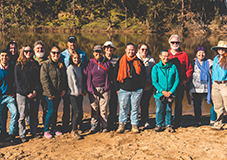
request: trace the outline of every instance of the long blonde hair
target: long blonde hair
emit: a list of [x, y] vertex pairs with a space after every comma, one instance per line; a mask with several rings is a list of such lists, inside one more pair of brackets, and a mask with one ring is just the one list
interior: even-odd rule
[[[30, 47], [32, 54], [33, 52], [32, 53], [32, 49], [31, 46], [27, 45], [23, 46], [20, 50], [19, 56], [16, 62], [16, 66], [17, 65], [21, 64], [21, 70], [23, 70], [23, 68], [26, 64], [27, 63], [27, 59], [24, 54], [24, 51], [26, 47]], [[29, 60], [32, 64], [33, 67], [37, 69], [38, 69], [38, 67], [36, 63], [35, 62], [32, 57], [33, 57], [33, 53], [32, 55], [31, 58]]]
[[[227, 52], [226, 54], [227, 49], [224, 54], [222, 59], [221, 59], [219, 63], [220, 67], [226, 69], [227, 67], [226, 59], [227, 57]], [[217, 53], [218, 53], [218, 52], [217, 51]]]

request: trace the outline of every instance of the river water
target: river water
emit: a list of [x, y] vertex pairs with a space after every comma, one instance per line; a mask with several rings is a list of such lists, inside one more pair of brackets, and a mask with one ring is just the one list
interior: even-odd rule
[[[1, 34], [0, 43], [1, 49], [6, 48], [7, 43], [11, 41], [16, 41], [18, 45], [18, 50], [22, 46], [27, 44], [33, 47], [34, 42], [38, 40], [42, 40], [45, 44], [45, 48], [46, 54], [49, 54], [51, 46], [58, 45], [62, 51], [68, 47], [66, 45], [68, 36], [74, 35], [77, 39], [78, 43], [78, 47], [86, 52], [89, 58], [92, 58], [92, 49], [95, 45], [100, 44], [104, 44], [106, 40], [111, 40], [117, 48], [114, 54], [121, 56], [124, 54], [125, 45], [130, 42], [134, 43], [137, 46], [139, 43], [144, 42], [148, 44], [152, 52], [151, 55], [157, 63], [159, 61], [159, 57], [158, 57], [160, 50], [169, 48], [168, 39], [170, 35], [158, 34], [118, 34], [84, 33], [76, 33], [72, 34], [68, 33], [29, 33], [24, 31], [22, 32], [16, 31], [12, 31], [8, 33]], [[207, 37], [182, 37], [181, 49], [187, 52], [191, 61], [195, 56], [195, 51], [198, 46], [204, 46], [207, 50], [207, 57], [213, 59], [216, 54], [209, 49], [213, 46], [216, 46], [218, 41], [222, 39], [214, 36], [209, 36]], [[187, 100], [185, 95], [183, 102], [183, 113], [193, 113], [193, 105], [188, 105]], [[89, 100], [85, 96], [84, 105], [84, 111], [89, 112], [90, 110], [89, 104]], [[211, 106], [205, 103], [204, 103], [202, 108], [202, 112], [206, 114], [210, 112], [209, 111]], [[155, 104], [153, 96], [150, 103], [150, 112], [153, 113], [155, 112]], [[60, 109], [60, 111], [62, 107], [62, 103]]]

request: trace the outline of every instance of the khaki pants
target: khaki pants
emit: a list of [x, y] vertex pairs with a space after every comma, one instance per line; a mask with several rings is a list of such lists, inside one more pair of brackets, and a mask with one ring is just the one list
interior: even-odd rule
[[214, 109], [217, 114], [217, 118], [215, 122], [216, 123], [219, 125], [221, 125], [224, 117], [224, 111], [227, 110], [227, 84], [217, 84], [215, 81], [212, 85], [212, 98], [214, 105]]
[[[91, 115], [91, 124], [95, 124], [97, 127], [98, 123], [99, 118], [100, 119], [101, 127], [103, 128], [107, 128], [107, 120], [108, 116], [107, 113], [107, 109], [110, 97], [110, 90], [106, 91], [103, 94], [104, 87], [96, 87], [96, 90], [94, 94], [89, 94], [89, 97], [91, 105], [92, 110]], [[99, 116], [100, 114], [100, 118]]]

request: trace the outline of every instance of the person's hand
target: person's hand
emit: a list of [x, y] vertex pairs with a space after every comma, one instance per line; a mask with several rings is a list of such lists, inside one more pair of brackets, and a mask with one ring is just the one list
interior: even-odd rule
[[12, 97], [13, 99], [15, 96], [15, 94], [9, 94], [8, 96]]
[[180, 83], [180, 86], [185, 85], [183, 84], [187, 84], [185, 83], [188, 81], [184, 80]]
[[171, 92], [163, 91], [162, 90], [162, 94], [166, 97], [170, 97], [171, 96]]
[[85, 96], [87, 94], [81, 93], [82, 96]]
[[33, 93], [33, 97], [36, 97], [37, 93], [34, 89]]
[[30, 93], [26, 96], [29, 98], [33, 98], [33, 94], [31, 93]]
[[65, 95], [65, 91], [64, 89], [61, 93], [60, 97], [63, 97]]
[[50, 97], [47, 98], [50, 100], [52, 100], [56, 97], [54, 95]]
[[120, 90], [116, 91], [116, 92], [118, 96], [119, 91]]

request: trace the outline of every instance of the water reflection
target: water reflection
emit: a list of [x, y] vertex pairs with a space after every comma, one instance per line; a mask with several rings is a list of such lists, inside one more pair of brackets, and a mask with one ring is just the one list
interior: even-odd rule
[[[89, 58], [93, 57], [92, 56], [92, 48], [97, 44], [104, 44], [104, 41], [111, 40], [117, 48], [114, 54], [121, 56], [125, 53], [125, 45], [130, 42], [135, 43], [133, 44], [137, 45], [143, 41], [149, 45], [152, 52], [151, 56], [158, 62], [160, 57], [158, 57], [160, 50], [164, 49], [168, 49], [169, 47], [168, 41], [169, 35], [153, 34], [112, 34], [90, 33], [78, 33], [74, 34], [77, 38], [78, 42], [78, 47], [86, 52]], [[68, 36], [71, 36], [72, 34], [57, 33], [52, 34], [48, 33], [31, 33], [15, 31], [11, 31], [10, 33], [1, 33], [1, 37], [0, 42], [1, 49], [6, 48], [7, 43], [14, 40], [16, 41], [19, 47], [20, 47], [26, 44], [33, 46], [34, 42], [38, 40], [42, 40], [45, 44], [45, 50], [48, 55], [50, 50], [53, 45], [58, 45], [62, 51], [67, 48], [67, 44], [66, 46]], [[216, 44], [221, 39], [215, 36], [211, 36], [209, 37], [181, 37], [182, 41], [181, 48], [189, 54], [189, 58], [192, 59], [195, 57], [195, 51], [198, 46], [204, 46], [207, 50], [207, 57], [213, 59], [216, 54], [209, 49]], [[183, 112], [187, 112], [193, 113], [193, 105], [187, 105], [186, 95], [183, 101]], [[203, 113], [209, 113], [210, 105], [206, 105], [206, 101], [203, 108]], [[151, 112], [155, 112], [155, 103], [153, 97], [151, 100]]]

